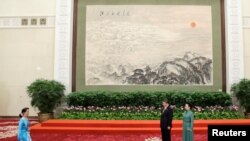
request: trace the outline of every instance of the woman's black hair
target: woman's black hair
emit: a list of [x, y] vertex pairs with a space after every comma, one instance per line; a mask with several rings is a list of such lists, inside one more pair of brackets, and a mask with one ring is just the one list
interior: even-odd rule
[[27, 107], [26, 107], [22, 109], [20, 114], [19, 115], [20, 118], [22, 118], [24, 113], [28, 110], [30, 109]]
[[190, 108], [191, 110], [193, 107], [191, 103], [186, 103]]

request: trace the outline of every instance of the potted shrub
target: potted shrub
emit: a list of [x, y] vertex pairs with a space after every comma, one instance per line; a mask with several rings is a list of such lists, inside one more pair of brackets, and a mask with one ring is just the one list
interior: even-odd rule
[[245, 111], [245, 114], [247, 118], [250, 118], [250, 80], [246, 79], [242, 79], [241, 81], [232, 85], [231, 90], [238, 100], [241, 106], [244, 107]]
[[30, 98], [31, 96], [31, 106], [39, 109], [38, 118], [39, 122], [42, 122], [47, 120], [53, 118], [53, 111], [61, 102], [64, 95], [65, 86], [59, 82], [55, 81], [56, 80], [37, 79], [28, 86], [27, 87], [27, 91]]

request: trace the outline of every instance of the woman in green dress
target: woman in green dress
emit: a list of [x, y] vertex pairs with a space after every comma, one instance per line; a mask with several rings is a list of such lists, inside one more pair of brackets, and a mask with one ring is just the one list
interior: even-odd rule
[[193, 141], [193, 127], [194, 115], [192, 111], [191, 110], [191, 105], [188, 103], [186, 103], [184, 107], [185, 108], [185, 112], [183, 114], [183, 122], [182, 137], [182, 141]]

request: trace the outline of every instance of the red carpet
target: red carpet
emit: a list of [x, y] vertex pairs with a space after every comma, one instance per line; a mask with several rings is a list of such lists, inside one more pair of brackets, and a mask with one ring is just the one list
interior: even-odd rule
[[[156, 137], [160, 138], [159, 125], [159, 121], [140, 121], [142, 120], [134, 121], [122, 121], [114, 120], [116, 121], [104, 120], [50, 120], [40, 124], [36, 124], [36, 121], [31, 121], [32, 126], [31, 129], [31, 136], [33, 141], [52, 141], [56, 140], [63, 141], [145, 141], [145, 139], [150, 138]], [[195, 130], [194, 141], [207, 141], [206, 125], [210, 124], [246, 124], [250, 125], [250, 120], [196, 120], [194, 130]], [[16, 141], [17, 120], [12, 121], [6, 120], [0, 120], [0, 141]], [[182, 125], [181, 121], [175, 120], [173, 123], [172, 141], [181, 141], [181, 125]]]
[[[56, 140], [63, 141], [145, 141], [145, 139], [150, 138], [156, 137], [160, 138], [160, 134], [156, 133], [157, 134], [149, 134], [151, 133], [145, 134], [132, 134], [134, 133], [128, 134], [96, 134], [76, 133], [58, 133], [51, 131], [53, 132], [45, 133], [33, 133], [31, 130], [31, 136], [33, 141], [52, 141]], [[16, 141], [17, 139], [16, 135], [17, 131], [17, 127], [18, 121], [17, 119], [15, 120], [0, 120], [0, 141]], [[206, 135], [204, 134], [199, 134], [195, 135], [195, 141], [206, 141]], [[181, 134], [172, 134], [172, 141], [181, 141]], [[39, 125], [36, 121], [31, 121], [31, 125], [37, 124], [35, 126]], [[46, 124], [51, 123], [50, 126], [53, 125], [51, 121], [47, 121]], [[93, 121], [92, 122], [88, 122], [89, 124], [88, 123], [89, 126], [93, 125]], [[151, 126], [155, 126], [150, 123], [147, 125]], [[85, 121], [81, 121], [81, 122], [85, 123], [87, 122]], [[118, 124], [113, 124], [114, 127]], [[111, 122], [107, 121], [106, 124]], [[100, 122], [104, 123], [102, 121], [98, 121]], [[114, 123], [116, 122], [112, 122], [110, 123]], [[132, 127], [133, 123], [131, 123]], [[59, 122], [60, 124], [60, 121], [56, 121]], [[36, 126], [31, 127], [32, 128]], [[125, 123], [120, 123], [123, 124]]]
[[[32, 127], [31, 128], [31, 133], [52, 133], [50, 132], [57, 133], [73, 133], [96, 134], [160, 134], [159, 121], [160, 120], [50, 120], [40, 124], [38, 124]], [[250, 120], [241, 119], [237, 120], [228, 120], [224, 119], [226, 120], [195, 120], [194, 123], [194, 133], [197, 134], [206, 134], [207, 132], [207, 127], [210, 123], [210, 125], [214, 124], [221, 125], [225, 124], [234, 125], [232, 124], [241, 125], [250, 125]], [[180, 120], [174, 120], [173, 123], [172, 133], [176, 134], [181, 133], [182, 133], [182, 121]]]
[[[60, 134], [50, 133], [44, 134], [40, 133], [36, 133], [31, 135], [33, 141], [56, 141], [54, 140], [61, 141], [145, 141], [145, 139], [155, 137], [160, 137], [160, 135], [158, 134], [140, 134], [142, 135], [136, 134], [127, 135], [119, 134], [110, 135], [100, 134]], [[195, 135], [194, 140], [197, 141], [207, 141], [207, 138], [205, 134], [197, 134], [199, 135]], [[172, 134], [172, 141], [181, 141], [181, 134]], [[16, 137], [15, 138], [11, 138], [0, 140], [3, 141], [16, 141]]]
[[[16, 141], [17, 136], [16, 138], [17, 133], [18, 121], [20, 119], [9, 119], [11, 120], [4, 119], [0, 119], [0, 141], [6, 141], [15, 139], [14, 140]], [[36, 120], [32, 119], [30, 121], [31, 126], [32, 125], [34, 125], [38, 123]]]

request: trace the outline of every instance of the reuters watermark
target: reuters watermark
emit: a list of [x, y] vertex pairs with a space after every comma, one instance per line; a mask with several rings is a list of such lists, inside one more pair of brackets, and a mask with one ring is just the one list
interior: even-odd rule
[[218, 141], [227, 140], [231, 139], [239, 141], [250, 141], [250, 125], [208, 125], [208, 141]]

